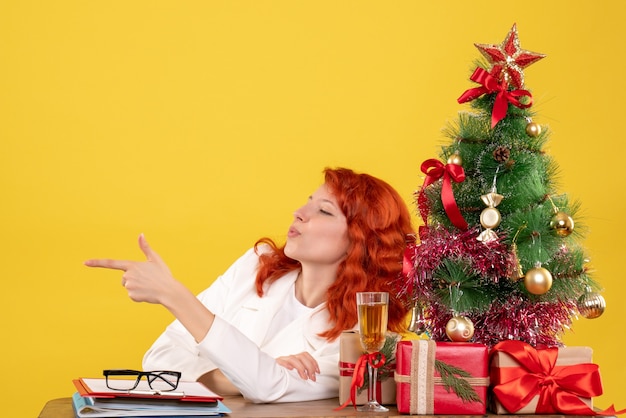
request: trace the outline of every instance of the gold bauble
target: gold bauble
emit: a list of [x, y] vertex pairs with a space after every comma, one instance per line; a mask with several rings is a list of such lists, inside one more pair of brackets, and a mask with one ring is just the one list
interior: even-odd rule
[[547, 293], [551, 288], [553, 279], [551, 273], [546, 269], [542, 267], [534, 267], [527, 271], [524, 277], [524, 284], [529, 293], [536, 295], [541, 295]]
[[497, 208], [493, 207], [485, 208], [481, 213], [480, 217], [480, 221], [481, 225], [485, 228], [491, 229], [495, 228], [500, 224], [501, 220], [501, 214]]
[[447, 322], [445, 330], [446, 334], [451, 341], [456, 342], [467, 342], [473, 337], [474, 333], [474, 324], [468, 317], [455, 315]]
[[574, 229], [574, 220], [566, 213], [561, 211], [557, 211], [550, 221], [550, 227], [557, 235], [562, 237], [566, 237], [570, 235]]
[[526, 134], [529, 136], [534, 138], [539, 136], [541, 133], [541, 127], [538, 123], [531, 122], [526, 125]]
[[594, 319], [599, 317], [603, 314], [606, 307], [606, 302], [602, 295], [594, 292], [585, 292], [577, 301], [577, 307], [580, 314], [584, 317], [588, 319]]
[[462, 166], [462, 159], [459, 153], [458, 152], [454, 152], [447, 160], [447, 164], [452, 164]]

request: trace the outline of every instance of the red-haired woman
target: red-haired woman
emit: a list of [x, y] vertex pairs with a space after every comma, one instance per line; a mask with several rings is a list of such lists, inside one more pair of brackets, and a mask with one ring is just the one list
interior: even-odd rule
[[144, 370], [177, 370], [182, 372], [184, 380], [200, 380], [216, 392], [225, 395], [240, 393], [252, 402], [283, 402], [322, 399], [338, 396], [339, 337], [342, 331], [354, 328], [357, 324], [355, 293], [362, 291], [386, 291], [390, 293], [389, 329], [400, 332], [407, 311], [395, 296], [393, 282], [399, 278], [406, 241], [413, 233], [410, 214], [403, 200], [393, 188], [379, 179], [347, 169], [325, 169], [325, 181], [295, 213], [284, 246], [279, 246], [267, 237], [260, 240], [207, 289], [196, 296], [173, 277], [165, 263], [150, 247], [142, 235], [138, 244], [148, 260], [141, 262], [120, 260], [98, 259], [85, 261], [86, 266], [123, 270], [122, 282], [132, 300], [161, 304], [177, 318], [155, 342], [144, 356]]

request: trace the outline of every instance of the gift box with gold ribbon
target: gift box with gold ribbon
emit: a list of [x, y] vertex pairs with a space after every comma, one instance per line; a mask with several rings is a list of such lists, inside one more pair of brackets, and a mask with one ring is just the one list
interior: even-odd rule
[[430, 340], [399, 341], [396, 353], [396, 371], [395, 375], [397, 408], [400, 413], [415, 415], [451, 414], [458, 415], [482, 415], [486, 413], [487, 391], [489, 385], [488, 370], [488, 348], [485, 344], [453, 342], [437, 342]]
[[[344, 331], [340, 337], [340, 352], [339, 367], [340, 377], [339, 400], [340, 404], [351, 403], [352, 390], [355, 392], [355, 405], [362, 405], [367, 403], [367, 384], [366, 380], [367, 370], [365, 362], [359, 360], [366, 354], [360, 342], [360, 333], [353, 331]], [[396, 401], [396, 387], [393, 377], [395, 365], [395, 346], [400, 337], [396, 334], [390, 333], [389, 332], [385, 346], [390, 351], [386, 354], [385, 363], [378, 371], [379, 375], [376, 387], [376, 398], [380, 404], [393, 405]], [[355, 386], [358, 381], [364, 382], [362, 386], [358, 387]], [[363, 367], [358, 367], [357, 364], [363, 364]], [[355, 377], [355, 373], [363, 375]]]
[[490, 371], [492, 399], [489, 410], [497, 414], [557, 414], [580, 415], [597, 415], [601, 413], [593, 409], [592, 398], [602, 394], [602, 386], [598, 366], [592, 363], [592, 349], [588, 347], [557, 347], [537, 349], [524, 342], [511, 340], [498, 343], [492, 349], [490, 355]]

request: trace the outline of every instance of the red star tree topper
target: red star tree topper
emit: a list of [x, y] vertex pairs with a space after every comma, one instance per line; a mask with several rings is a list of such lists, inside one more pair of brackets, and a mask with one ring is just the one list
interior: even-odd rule
[[479, 50], [492, 64], [496, 74], [503, 75], [508, 82], [516, 88], [521, 89], [524, 84], [524, 78], [523, 69], [537, 61], [545, 57], [545, 55], [522, 49], [521, 48], [515, 23], [500, 45], [484, 44], [474, 44]]

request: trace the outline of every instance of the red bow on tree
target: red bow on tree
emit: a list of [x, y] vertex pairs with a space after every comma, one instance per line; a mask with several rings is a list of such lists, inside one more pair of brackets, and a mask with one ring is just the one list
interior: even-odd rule
[[[523, 109], [532, 106], [532, 96], [530, 92], [526, 90], [520, 89], [509, 91], [507, 82], [504, 78], [500, 81], [494, 76], [502, 70], [494, 66], [491, 73], [479, 67], [474, 72], [469, 79], [482, 85], [481, 86], [466, 90], [457, 100], [459, 104], [474, 100], [484, 94], [493, 93], [497, 93], [492, 111], [491, 128], [493, 129], [497, 123], [505, 117], [508, 109], [508, 104], [510, 103], [517, 107]], [[521, 103], [518, 98], [529, 97], [528, 103]]]
[[457, 205], [453, 193], [451, 181], [462, 182], [465, 180], [465, 174], [462, 166], [455, 164], [444, 164], [436, 159], [428, 159], [422, 163], [421, 170], [426, 176], [424, 183], [418, 195], [418, 206], [425, 225], [427, 222], [428, 210], [428, 206], [425, 194], [425, 190], [430, 184], [443, 177], [443, 181], [441, 193], [442, 202], [446, 213], [453, 225], [462, 230], [466, 230], [468, 226]]

